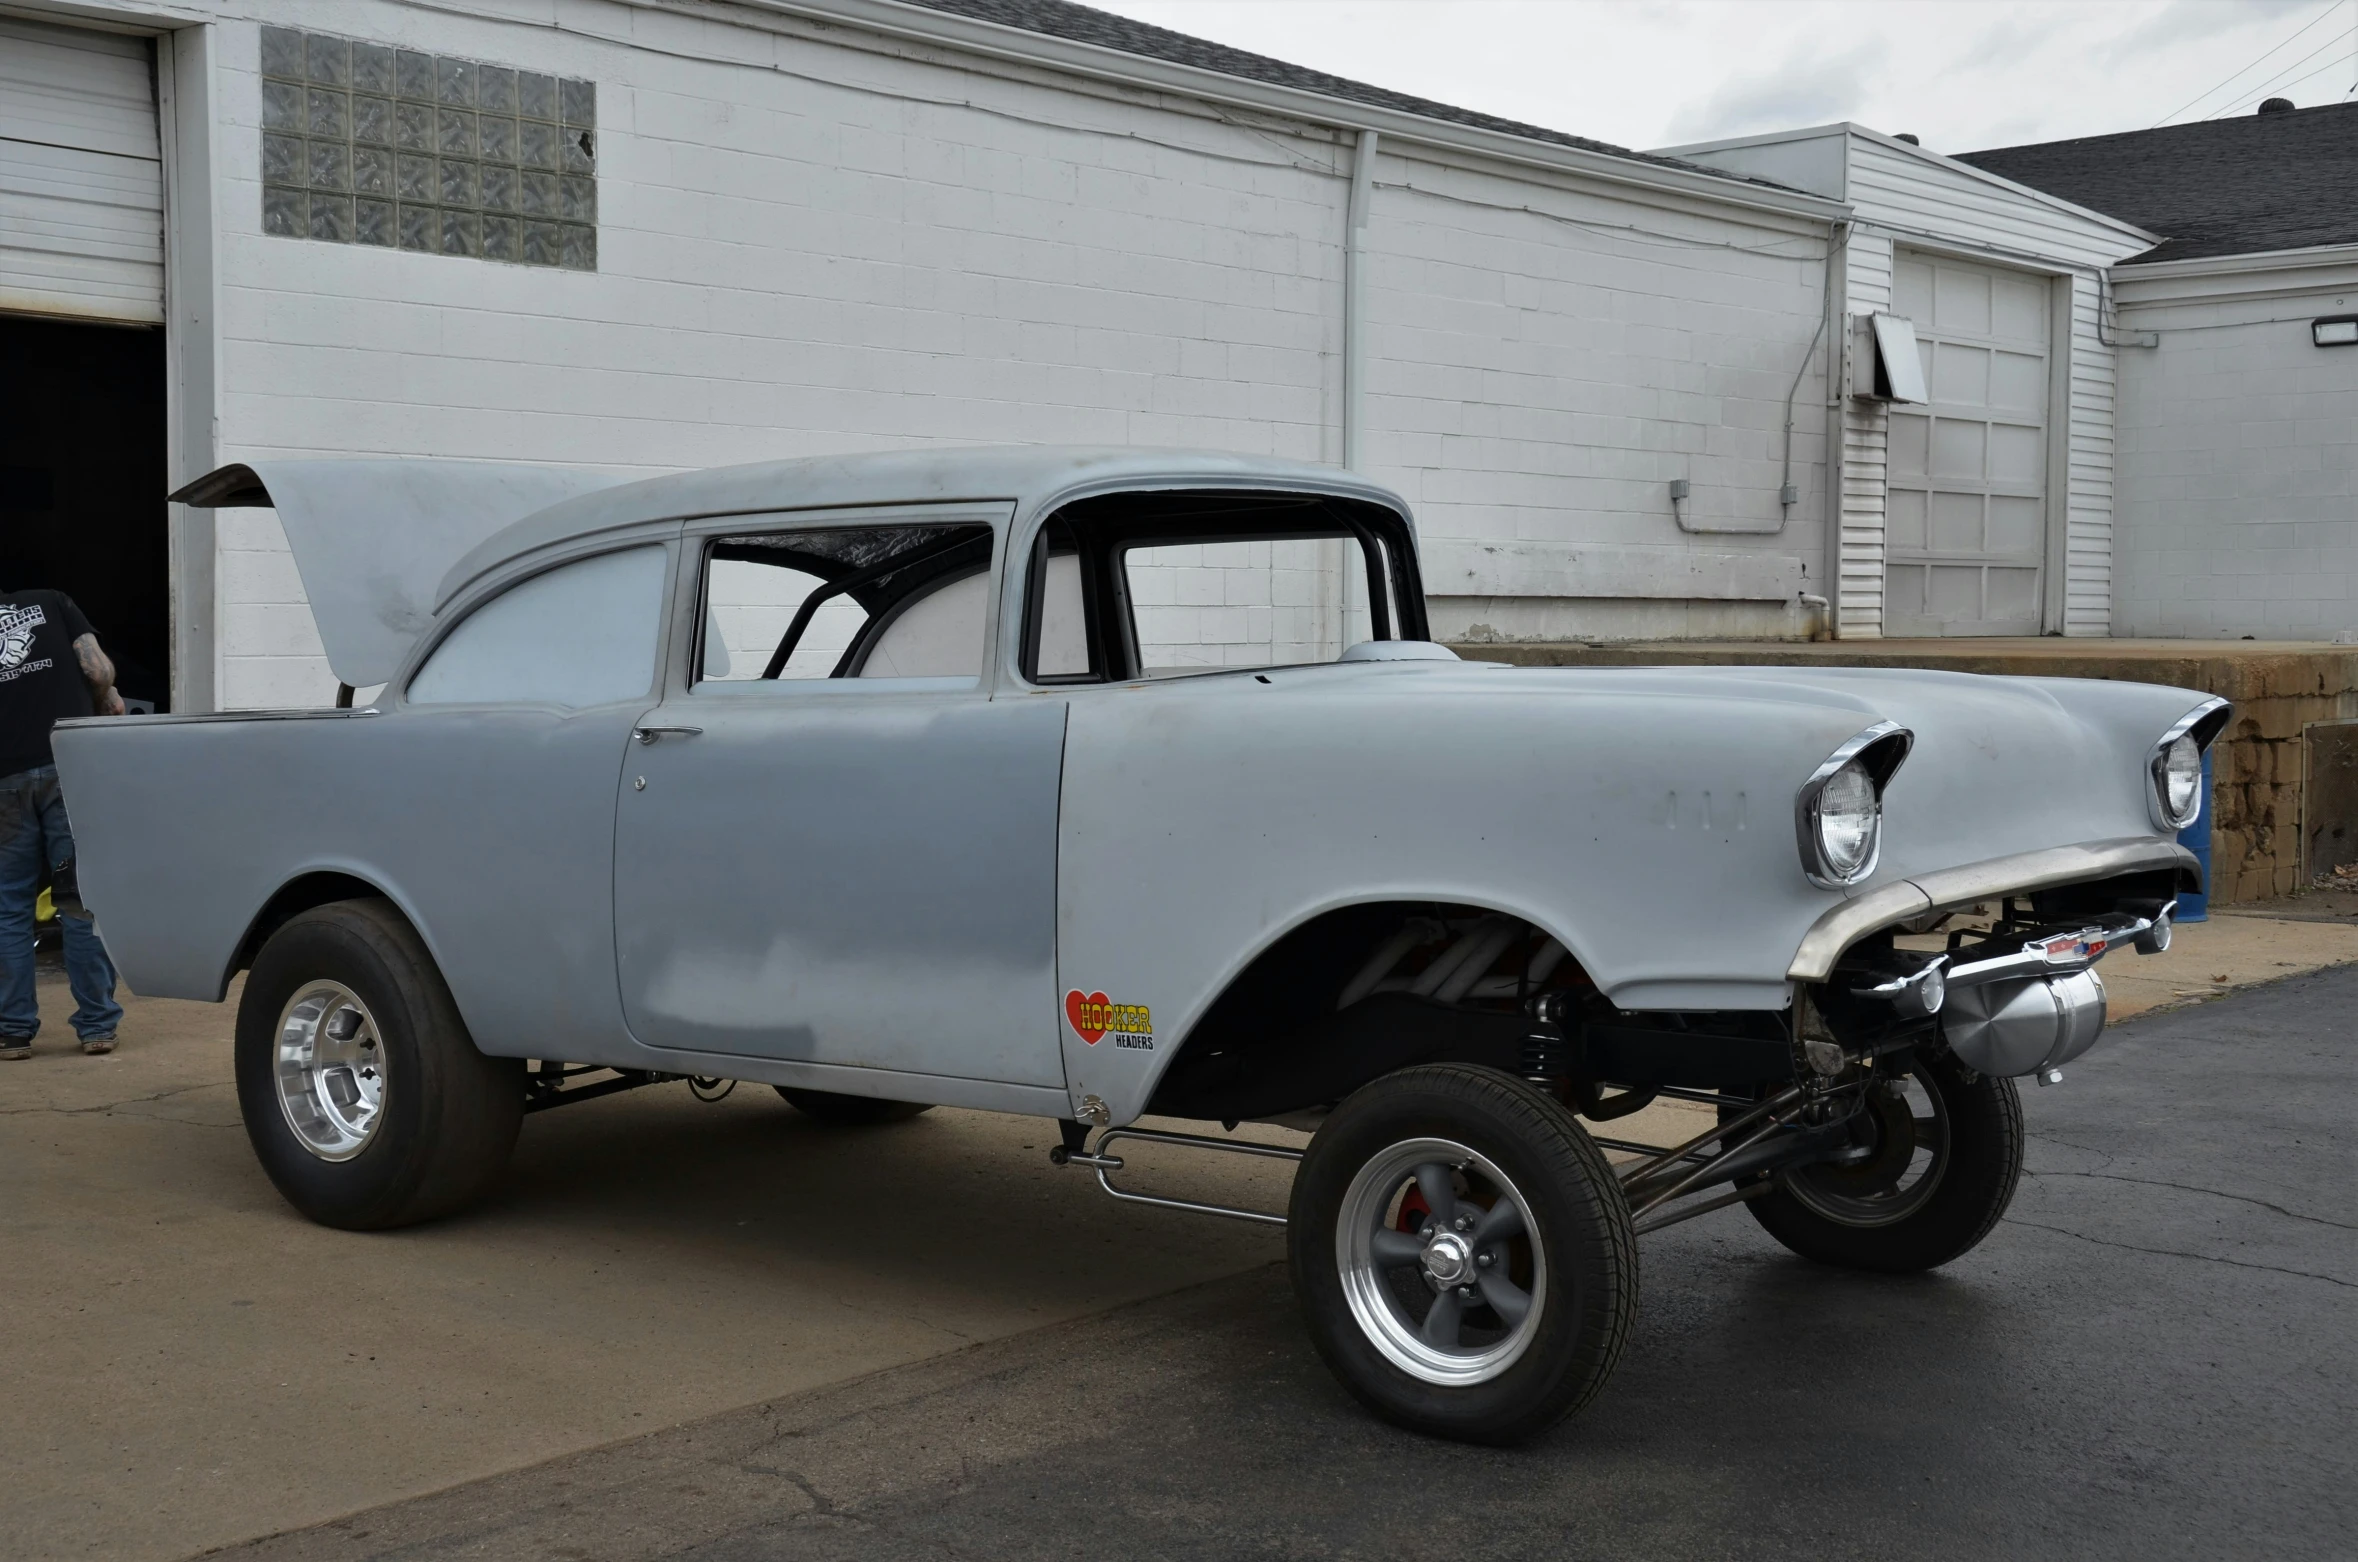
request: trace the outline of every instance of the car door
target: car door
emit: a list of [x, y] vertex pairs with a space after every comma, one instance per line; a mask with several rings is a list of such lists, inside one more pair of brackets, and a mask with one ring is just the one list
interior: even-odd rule
[[387, 691], [385, 718], [351, 724], [362, 748], [341, 797], [317, 800], [331, 815], [381, 820], [384, 878], [407, 899], [478, 1044], [494, 1054], [564, 1059], [628, 1050], [614, 985], [612, 799], [637, 720], [655, 703], [674, 544], [654, 534], [527, 574], [464, 611], [400, 689]]
[[617, 958], [625, 1019], [638, 1040], [659, 1048], [1056, 1087], [1064, 1082], [1054, 1021], [1055, 852], [1064, 713], [1062, 702], [993, 700], [985, 673], [995, 637], [998, 561], [1009, 507], [968, 505], [731, 520], [691, 529], [682, 574], [679, 649], [663, 703], [643, 719], [617, 800], [614, 896]]

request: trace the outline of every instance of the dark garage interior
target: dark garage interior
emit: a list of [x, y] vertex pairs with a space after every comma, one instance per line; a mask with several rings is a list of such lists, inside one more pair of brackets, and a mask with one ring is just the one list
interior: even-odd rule
[[0, 589], [53, 588], [75, 598], [118, 668], [118, 685], [126, 700], [167, 709], [170, 683], [170, 618], [164, 333], [159, 329], [0, 315]]

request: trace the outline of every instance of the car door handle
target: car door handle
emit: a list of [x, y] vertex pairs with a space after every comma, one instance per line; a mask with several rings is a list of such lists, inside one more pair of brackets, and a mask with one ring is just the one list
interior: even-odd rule
[[651, 745], [664, 735], [694, 736], [702, 734], [703, 728], [687, 725], [660, 725], [648, 724], [635, 727], [634, 735], [642, 745]]

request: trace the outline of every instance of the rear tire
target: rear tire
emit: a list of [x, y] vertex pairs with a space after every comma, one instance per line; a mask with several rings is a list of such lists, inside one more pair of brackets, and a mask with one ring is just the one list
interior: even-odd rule
[[272, 934], [253, 964], [239, 1005], [234, 1071], [244, 1124], [263, 1169], [290, 1204], [313, 1221], [341, 1229], [374, 1230], [410, 1225], [452, 1212], [481, 1198], [508, 1164], [520, 1126], [524, 1094], [523, 1060], [485, 1057], [473, 1044], [449, 992], [415, 930], [389, 901], [374, 898], [333, 903], [300, 913]]
[[[1986, 1237], [2007, 1210], [2020, 1176], [2024, 1146], [2022, 1110], [2015, 1081], [1975, 1074], [1945, 1051], [1917, 1057], [1911, 1073], [1928, 1097], [1929, 1116], [1918, 1116], [1904, 1108], [1870, 1121], [1881, 1145], [1902, 1118], [1914, 1117], [1918, 1144], [1934, 1139], [1939, 1150], [1904, 1187], [1885, 1193], [1847, 1185], [1841, 1176], [1813, 1167], [1777, 1174], [1774, 1190], [1747, 1203], [1756, 1221], [1781, 1244], [1802, 1257], [1834, 1266], [1883, 1273], [1912, 1273], [1935, 1268], [1965, 1254]], [[1879, 1081], [1876, 1088], [1889, 1089], [1899, 1081]]]
[[1458, 1063], [1407, 1068], [1376, 1080], [1344, 1100], [1311, 1141], [1293, 1187], [1288, 1224], [1289, 1261], [1296, 1293], [1312, 1343], [1345, 1387], [1378, 1415], [1421, 1433], [1475, 1442], [1512, 1445], [1538, 1434], [1588, 1403], [1611, 1374], [1636, 1316], [1639, 1266], [1628, 1210], [1613, 1172], [1570, 1111], [1511, 1075]]
[[931, 1109], [931, 1104], [900, 1101], [782, 1086], [774, 1087], [780, 1096], [798, 1111], [827, 1126], [849, 1128], [879, 1126], [911, 1119]]

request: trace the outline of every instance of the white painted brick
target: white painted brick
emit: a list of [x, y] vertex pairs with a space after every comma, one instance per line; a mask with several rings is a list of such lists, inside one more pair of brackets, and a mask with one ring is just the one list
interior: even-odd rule
[[219, 583], [225, 605], [276, 605], [301, 604], [307, 601], [291, 553], [224, 552], [219, 559]]
[[221, 670], [221, 703], [224, 709], [262, 709], [316, 707], [333, 704], [338, 685], [323, 657], [256, 657], [225, 658]]
[[324, 658], [320, 637], [307, 603], [299, 601], [276, 604], [256, 602], [240, 603], [219, 628], [222, 655], [233, 658]]

